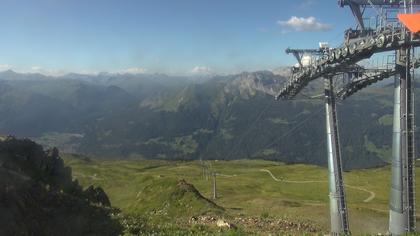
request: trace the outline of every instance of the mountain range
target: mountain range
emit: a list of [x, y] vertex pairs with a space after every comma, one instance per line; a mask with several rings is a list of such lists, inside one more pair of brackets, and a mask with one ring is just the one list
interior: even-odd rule
[[[304, 96], [288, 101], [275, 101], [273, 96], [286, 80], [287, 71], [283, 69], [274, 71], [245, 72], [240, 74], [206, 77], [172, 76], [160, 74], [113, 74], [103, 73], [96, 75], [70, 74], [56, 77], [39, 74], [24, 74], [8, 71], [0, 72], [0, 134], [31, 138], [47, 147], [55, 146], [65, 152], [90, 154], [105, 158], [180, 159], [230, 159], [259, 158], [294, 163], [308, 163], [326, 166], [325, 113], [322, 99], [308, 99]], [[392, 136], [393, 87], [385, 84], [366, 89], [339, 103], [338, 110], [344, 169], [365, 168], [383, 165], [390, 160]], [[322, 81], [311, 83], [303, 93], [322, 93]]]

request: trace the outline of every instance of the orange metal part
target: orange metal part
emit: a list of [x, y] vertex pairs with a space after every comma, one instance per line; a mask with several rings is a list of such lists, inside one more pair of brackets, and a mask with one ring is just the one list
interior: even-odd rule
[[403, 14], [401, 13], [397, 15], [399, 20], [413, 33], [417, 33], [420, 32], [420, 12], [416, 12], [418, 13], [407, 14]]

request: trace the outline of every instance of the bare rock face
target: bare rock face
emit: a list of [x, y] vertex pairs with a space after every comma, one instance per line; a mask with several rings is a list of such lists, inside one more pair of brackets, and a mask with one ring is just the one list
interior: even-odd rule
[[279, 89], [286, 80], [286, 77], [279, 75], [273, 73], [269, 71], [260, 71], [256, 72], [251, 72], [253, 73], [245, 72], [240, 74], [233, 80], [231, 84], [227, 85], [224, 91], [228, 93], [235, 92], [235, 90], [239, 91], [241, 97], [246, 98], [254, 96], [258, 92], [262, 92], [272, 96], [276, 94]]
[[69, 167], [65, 167], [63, 161], [59, 156], [58, 149], [54, 148], [45, 152], [41, 146], [28, 139], [19, 140], [12, 137], [7, 137], [4, 141], [0, 142], [0, 163], [2, 167], [10, 171], [13, 171], [27, 176], [33, 180], [42, 184], [48, 185], [48, 187], [57, 190], [61, 189], [65, 191], [76, 191], [81, 190], [77, 183], [72, 181], [71, 170]]

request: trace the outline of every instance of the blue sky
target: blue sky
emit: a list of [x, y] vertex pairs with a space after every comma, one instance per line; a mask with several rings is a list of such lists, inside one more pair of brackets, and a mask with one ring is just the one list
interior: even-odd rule
[[294, 58], [283, 53], [286, 47], [315, 48], [319, 41], [328, 41], [333, 45], [339, 44], [342, 40], [344, 29], [355, 25], [349, 9], [339, 7], [336, 0], [160, 0], [1, 0], [0, 17], [0, 69], [11, 68], [18, 71], [26, 71], [50, 73], [72, 72], [87, 73], [104, 71], [109, 72], [138, 72], [180, 74], [186, 74], [194, 72], [231, 73], [275, 68], [281, 66], [294, 64]]

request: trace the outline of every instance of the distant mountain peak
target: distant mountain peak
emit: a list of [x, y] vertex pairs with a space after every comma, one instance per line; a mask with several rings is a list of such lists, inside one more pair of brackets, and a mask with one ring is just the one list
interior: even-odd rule
[[0, 80], [29, 80], [44, 79], [55, 78], [53, 77], [44, 75], [40, 73], [23, 73], [17, 72], [13, 70], [9, 69], [0, 73]]
[[7, 69], [9, 70], [1, 71], [0, 74], [14, 74], [12, 75], [17, 74], [19, 74], [11, 69]]
[[277, 75], [269, 71], [259, 71], [255, 72], [243, 72], [236, 77], [232, 82], [230, 91], [234, 88], [238, 88], [241, 94], [246, 93], [252, 94], [258, 91], [265, 93], [269, 95], [274, 95], [281, 85], [284, 83], [285, 79], [283, 76]]

